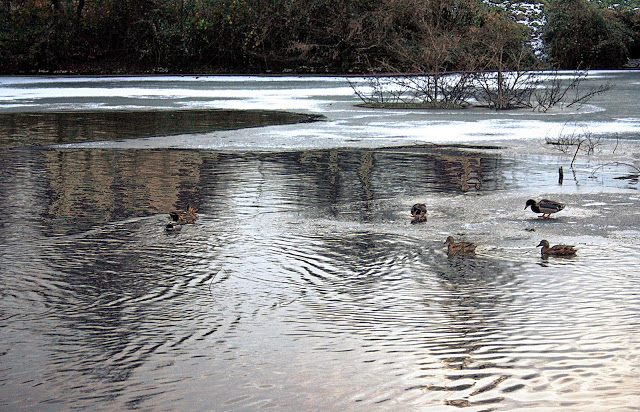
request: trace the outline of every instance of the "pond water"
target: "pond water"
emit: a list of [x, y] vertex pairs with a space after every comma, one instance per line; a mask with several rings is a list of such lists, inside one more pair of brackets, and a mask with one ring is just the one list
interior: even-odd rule
[[[53, 79], [58, 94], [63, 84], [83, 90], [83, 96], [52, 96], [39, 90], [39, 78], [10, 78], [5, 90], [20, 84], [24, 91], [0, 102], [23, 126], [2, 131], [0, 204], [5, 212], [0, 224], [0, 410], [122, 409], [187, 410], [486, 410], [490, 409], [635, 410], [640, 403], [640, 278], [634, 270], [640, 262], [638, 178], [628, 166], [603, 168], [592, 178], [593, 159], [580, 155], [574, 175], [567, 170], [564, 185], [557, 185], [557, 167], [567, 165], [567, 156], [552, 153], [531, 155], [501, 148], [500, 144], [416, 146], [421, 137], [402, 132], [368, 138], [365, 130], [379, 123], [405, 125], [415, 113], [374, 112], [364, 125], [350, 119], [363, 113], [343, 111], [352, 97], [310, 92], [307, 82], [320, 82], [333, 91], [338, 80], [296, 79], [269, 83], [270, 94], [284, 97], [270, 108], [327, 115], [325, 122], [305, 123], [290, 115], [258, 112], [270, 122], [292, 121], [289, 125], [203, 133], [212, 117], [204, 121], [198, 135], [149, 138], [149, 118], [120, 123], [115, 137], [96, 138], [96, 131], [111, 129], [114, 120], [100, 110], [143, 110], [145, 105], [166, 110], [190, 104], [203, 112], [181, 123], [194, 126], [196, 117], [213, 115], [187, 96], [181, 78], [163, 79], [164, 89], [142, 87], [146, 79]], [[585, 114], [594, 130], [603, 124], [629, 144], [638, 138], [636, 117], [605, 117], [609, 106]], [[546, 195], [567, 202], [567, 209], [548, 221], [522, 209], [527, 198]], [[190, 202], [199, 208], [197, 223], [166, 234], [167, 212]], [[210, 80], [236, 90], [237, 108], [269, 109], [254, 101], [253, 82]], [[542, 259], [536, 246], [542, 238], [579, 247], [577, 257]], [[447, 257], [443, 241], [449, 235], [479, 243], [475, 257]], [[135, 108], [122, 95], [100, 97], [105, 80], [111, 88], [126, 85], [139, 102]], [[410, 225], [410, 205], [420, 201], [428, 203], [428, 222]], [[300, 148], [301, 136], [318, 135], [318, 147]], [[503, 119], [505, 129], [527, 128], [517, 120]], [[340, 145], [325, 148], [332, 127]], [[76, 113], [71, 127], [68, 115], [50, 114], [62, 110]], [[534, 116], [522, 120], [559, 123]], [[257, 150], [244, 150], [253, 138]], [[412, 145], [395, 143], [399, 135]], [[154, 103], [139, 97], [147, 92]]]
[[4, 148], [77, 142], [114, 141], [151, 136], [168, 136], [179, 134], [203, 132], [214, 130], [249, 128], [277, 124], [299, 123], [314, 120], [314, 116], [277, 111], [255, 110], [177, 110], [125, 111], [120, 109], [105, 111], [55, 111], [0, 113], [0, 148]]

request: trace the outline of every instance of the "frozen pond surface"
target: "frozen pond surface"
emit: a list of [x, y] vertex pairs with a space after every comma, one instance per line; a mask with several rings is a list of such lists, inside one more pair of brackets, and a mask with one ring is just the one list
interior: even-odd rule
[[[640, 157], [639, 72], [595, 72], [592, 81], [612, 80], [617, 90], [594, 101], [581, 112], [542, 115], [528, 112], [498, 113], [474, 109], [461, 112], [372, 110], [357, 108], [350, 87], [340, 78], [153, 77], [149, 78], [0, 78], [0, 113], [20, 113], [20, 122], [2, 126], [0, 201], [5, 214], [0, 224], [0, 410], [122, 409], [169, 410], [513, 410], [635, 410], [640, 403], [640, 274], [640, 200], [637, 171], [631, 166]], [[326, 116], [326, 121], [137, 139], [104, 137], [114, 121], [51, 115], [52, 111], [140, 111], [140, 116], [114, 132], [121, 137], [150, 134], [145, 110], [200, 110], [211, 109], [285, 110]], [[568, 166], [572, 156], [544, 148], [540, 140], [570, 124], [606, 139], [595, 156], [578, 156], [574, 175]], [[166, 212], [191, 201], [199, 205], [199, 220], [176, 234], [165, 234]], [[551, 197], [568, 204], [554, 219], [542, 220], [523, 207], [527, 198]], [[579, 247], [578, 257], [543, 260], [535, 246], [542, 238]], [[443, 241], [448, 234], [478, 243], [476, 257], [447, 258]], [[429, 205], [428, 223], [411, 226], [408, 209], [419, 200]], [[175, 127], [200, 127], [194, 116]], [[557, 184], [557, 167], [565, 166], [565, 183]], [[167, 130], [172, 122], [161, 116], [156, 129]], [[466, 147], [418, 144], [470, 142]], [[249, 121], [232, 115], [228, 125]]]
[[613, 92], [597, 96], [585, 106], [549, 113], [537, 113], [527, 110], [498, 112], [482, 109], [450, 110], [376, 110], [354, 107], [359, 102], [345, 78], [335, 77], [254, 77], [212, 76], [55, 78], [0, 78], [0, 111], [88, 110], [226, 109], [281, 110], [325, 115], [329, 121], [306, 126], [270, 127], [259, 130], [248, 130], [165, 137], [96, 144], [97, 147], [122, 148], [157, 148], [161, 147], [229, 150], [269, 150], [350, 147], [373, 147], [419, 143], [462, 142], [511, 139], [540, 139], [546, 136], [556, 137], [562, 130], [587, 128], [592, 133], [608, 136], [615, 134], [639, 136], [640, 132], [637, 97], [640, 92], [640, 73], [631, 71], [615, 72], [593, 72], [582, 85], [583, 89], [609, 82], [614, 86]]

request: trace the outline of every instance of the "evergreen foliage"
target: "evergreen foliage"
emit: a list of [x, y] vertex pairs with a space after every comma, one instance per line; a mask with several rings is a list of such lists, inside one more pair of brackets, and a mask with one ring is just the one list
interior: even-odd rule
[[629, 59], [629, 47], [633, 45], [633, 34], [631, 30], [618, 21], [609, 13], [586, 0], [551, 0], [546, 7], [548, 19], [544, 36], [549, 52], [550, 60], [554, 67], [562, 69], [579, 68], [612, 68], [621, 67]]

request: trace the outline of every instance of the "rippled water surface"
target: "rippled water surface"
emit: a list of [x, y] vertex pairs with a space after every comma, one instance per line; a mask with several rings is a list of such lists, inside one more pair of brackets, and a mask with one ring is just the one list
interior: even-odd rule
[[[0, 204], [5, 212], [0, 227], [0, 410], [117, 410], [121, 409], [168, 410], [507, 410], [635, 410], [640, 403], [640, 277], [635, 270], [640, 262], [637, 180], [621, 167], [590, 176], [588, 164], [581, 158], [574, 178], [568, 172], [563, 186], [556, 185], [558, 158], [506, 154], [494, 147], [425, 147], [372, 149], [289, 150], [282, 152], [150, 149], [128, 150], [10, 145], [0, 151]], [[568, 203], [567, 210], [548, 222], [523, 209], [526, 198], [548, 192]], [[166, 233], [167, 212], [190, 201], [199, 207], [199, 219], [178, 233]], [[577, 257], [542, 259], [536, 246], [540, 239], [577, 245]], [[479, 243], [476, 256], [447, 258], [443, 242], [448, 234]], [[411, 225], [409, 210], [417, 201], [428, 203], [428, 223]]]

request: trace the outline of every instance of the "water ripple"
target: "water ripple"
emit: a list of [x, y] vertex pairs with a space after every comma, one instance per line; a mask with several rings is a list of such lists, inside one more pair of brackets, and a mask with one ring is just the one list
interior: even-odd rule
[[[573, 259], [542, 259], [535, 245], [541, 235], [555, 234], [559, 241], [570, 240], [576, 225], [522, 219], [519, 195], [434, 195], [428, 224], [410, 225], [407, 205], [414, 201], [414, 192], [405, 197], [395, 193], [366, 200], [366, 194], [381, 181], [349, 179], [363, 185], [362, 196], [321, 201], [335, 188], [323, 181], [326, 155], [315, 166], [324, 172], [317, 182], [298, 169], [301, 183], [278, 170], [289, 157], [266, 160], [255, 154], [228, 160], [235, 167], [217, 174], [219, 156], [206, 157], [202, 174], [225, 190], [212, 192], [201, 204], [198, 222], [170, 235], [164, 232], [167, 214], [138, 209], [125, 218], [95, 216], [80, 225], [66, 217], [61, 200], [57, 214], [37, 214], [19, 226], [8, 221], [0, 234], [5, 252], [0, 258], [3, 276], [0, 282], [0, 359], [0, 399], [32, 399], [19, 405], [35, 409], [61, 405], [81, 409], [180, 409], [186, 402], [191, 409], [248, 410], [261, 407], [277, 409], [460, 409], [625, 409], [638, 404], [636, 385], [640, 342], [638, 278], [630, 269], [640, 260], [637, 241], [614, 242], [602, 237], [576, 237], [579, 254]], [[445, 252], [443, 234], [461, 232], [479, 243], [477, 256], [449, 258]], [[490, 216], [479, 204], [506, 202], [510, 206]], [[454, 208], [464, 208], [468, 225], [462, 228]], [[191, 185], [182, 185], [181, 199], [192, 195]], [[301, 165], [313, 154], [293, 156]], [[269, 173], [276, 173], [282, 185], [274, 185]], [[30, 199], [38, 199], [38, 190], [27, 190]], [[195, 162], [188, 152], [182, 161]], [[327, 174], [339, 182], [340, 174]], [[0, 407], [14, 407], [3, 400]], [[606, 222], [611, 216], [595, 216]]]

